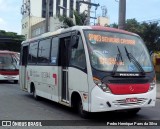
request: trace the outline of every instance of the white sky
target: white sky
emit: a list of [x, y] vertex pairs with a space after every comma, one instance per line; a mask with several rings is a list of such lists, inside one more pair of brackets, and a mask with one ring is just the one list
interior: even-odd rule
[[[22, 17], [20, 13], [21, 11], [20, 12], [22, 1], [23, 0], [0, 0], [0, 30], [10, 31], [13, 32], [17, 32], [19, 35], [21, 32], [21, 17]], [[126, 0], [127, 2], [127, 10], [126, 17], [127, 19], [136, 18], [136, 20], [141, 21], [155, 19], [160, 19], [160, 0]], [[108, 15], [110, 19], [110, 23], [118, 22], [118, 2], [117, 2], [114, 0], [92, 0], [92, 2], [95, 2], [100, 4], [100, 6], [106, 5], [106, 6], [108, 10]], [[101, 15], [102, 9], [101, 11], [101, 7], [99, 7], [97, 11], [97, 16], [100, 15]], [[91, 9], [94, 10], [94, 8]], [[93, 14], [92, 14], [93, 16], [95, 15]]]

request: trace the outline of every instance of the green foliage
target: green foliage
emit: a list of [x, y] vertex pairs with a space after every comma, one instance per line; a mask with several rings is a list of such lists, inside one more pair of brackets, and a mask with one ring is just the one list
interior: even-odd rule
[[[137, 34], [140, 35], [140, 36], [144, 41], [149, 51], [160, 51], [160, 25], [157, 23], [145, 23], [147, 22], [140, 23], [136, 21], [138, 20], [134, 19], [127, 19], [126, 22], [126, 28], [125, 28], [126, 30]], [[118, 28], [118, 25], [114, 23], [112, 27], [117, 28]]]
[[[18, 35], [17, 33], [11, 32], [7, 32], [3, 30], [0, 30], [0, 50], [7, 50], [20, 52], [20, 50], [21, 42], [25, 40], [25, 37], [22, 35]], [[4, 38], [6, 39], [3, 39]]]
[[118, 28], [118, 24], [114, 23], [109, 26], [113, 28]]
[[85, 12], [81, 13], [79, 13], [76, 11], [74, 11], [75, 21], [76, 21], [76, 25], [84, 25], [86, 21], [87, 15]]
[[85, 12], [79, 14], [77, 11], [74, 11], [75, 21], [75, 23], [74, 23], [72, 18], [61, 16], [59, 16], [59, 19], [62, 23], [63, 21], [64, 27], [71, 27], [77, 25], [84, 25], [85, 23], [85, 22], [87, 15]]
[[65, 28], [74, 26], [73, 20], [71, 18], [62, 16], [59, 16], [59, 19], [62, 23], [63, 21], [64, 27]]

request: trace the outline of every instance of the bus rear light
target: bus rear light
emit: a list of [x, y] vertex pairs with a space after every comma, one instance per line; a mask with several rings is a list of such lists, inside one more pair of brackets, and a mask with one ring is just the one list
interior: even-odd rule
[[107, 84], [104, 84], [100, 79], [93, 77], [94, 83], [99, 87], [105, 92], [110, 93], [110, 90]]

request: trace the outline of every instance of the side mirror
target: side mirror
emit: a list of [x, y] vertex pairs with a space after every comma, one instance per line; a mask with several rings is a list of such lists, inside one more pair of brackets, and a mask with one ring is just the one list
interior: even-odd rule
[[71, 42], [72, 46], [72, 48], [77, 48], [78, 46], [79, 40], [79, 36], [75, 35], [73, 35], [72, 38]]

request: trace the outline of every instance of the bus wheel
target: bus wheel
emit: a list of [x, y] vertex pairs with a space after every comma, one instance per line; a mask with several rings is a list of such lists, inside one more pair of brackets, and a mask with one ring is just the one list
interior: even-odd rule
[[39, 95], [38, 97], [36, 91], [35, 86], [33, 89], [33, 93], [32, 91], [34, 99], [38, 100], [39, 99]]
[[141, 108], [137, 108], [135, 109], [131, 109], [127, 111], [128, 115], [136, 115], [139, 111]]
[[81, 100], [80, 98], [78, 105], [78, 112], [81, 117], [87, 119], [88, 117], [88, 112], [87, 112], [83, 110], [83, 105]]
[[14, 84], [18, 84], [18, 80], [14, 80]]

